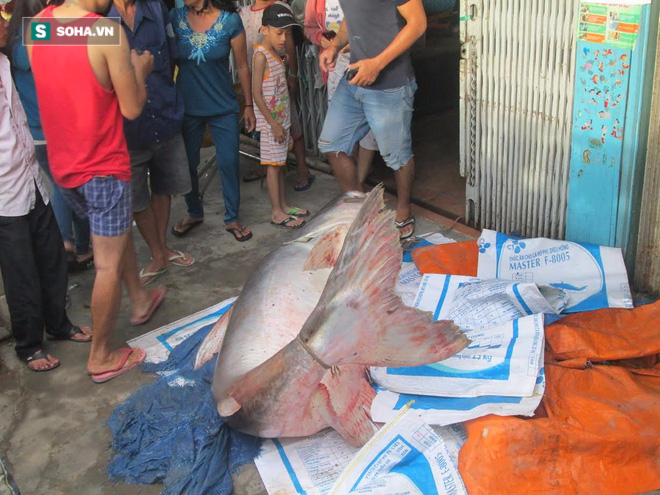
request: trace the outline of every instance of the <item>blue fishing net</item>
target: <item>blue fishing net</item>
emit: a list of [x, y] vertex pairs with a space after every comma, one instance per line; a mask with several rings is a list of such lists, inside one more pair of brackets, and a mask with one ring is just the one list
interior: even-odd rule
[[163, 494], [228, 495], [232, 492], [231, 472], [239, 466], [251, 462], [259, 453], [262, 440], [235, 431], [228, 427], [219, 416], [211, 393], [211, 384], [215, 360], [211, 360], [198, 370], [192, 370], [197, 349], [212, 327], [210, 324], [196, 332], [172, 351], [167, 361], [156, 364], [145, 364], [144, 371], [164, 373], [157, 381], [141, 388], [123, 404], [117, 407], [108, 422], [113, 435], [114, 456], [107, 469], [111, 479], [133, 484], [162, 482], [165, 486]]

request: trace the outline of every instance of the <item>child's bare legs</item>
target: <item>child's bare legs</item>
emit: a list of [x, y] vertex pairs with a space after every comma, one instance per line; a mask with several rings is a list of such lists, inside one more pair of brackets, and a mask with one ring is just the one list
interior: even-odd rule
[[[267, 166], [267, 186], [272, 209], [272, 215], [271, 220], [275, 223], [281, 223], [290, 216], [286, 213], [290, 208], [284, 209], [286, 204], [284, 197], [284, 166]], [[286, 225], [289, 227], [295, 227], [300, 225], [304, 222], [300, 218], [290, 222]]]

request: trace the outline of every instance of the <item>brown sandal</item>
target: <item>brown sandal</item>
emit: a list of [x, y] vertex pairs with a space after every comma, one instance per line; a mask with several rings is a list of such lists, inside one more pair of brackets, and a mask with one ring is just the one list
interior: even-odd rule
[[230, 233], [234, 236], [235, 240], [239, 242], [244, 242], [252, 238], [253, 234], [250, 232], [246, 234], [242, 234], [245, 229], [245, 226], [241, 225], [240, 228], [229, 228], [225, 227], [226, 231]]

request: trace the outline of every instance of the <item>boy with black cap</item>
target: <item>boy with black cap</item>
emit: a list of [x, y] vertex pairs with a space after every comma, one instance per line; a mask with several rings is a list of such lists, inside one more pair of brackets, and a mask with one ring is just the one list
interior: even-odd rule
[[286, 6], [275, 3], [264, 9], [261, 31], [263, 38], [262, 43], [254, 46], [254, 52], [252, 64], [252, 89], [257, 125], [256, 129], [261, 132], [260, 146], [261, 164], [267, 166], [267, 185], [272, 208], [271, 223], [276, 226], [290, 229], [302, 227], [306, 222], [297, 217], [309, 216], [308, 210], [300, 208], [291, 208], [286, 202], [284, 192], [284, 174], [287, 156], [291, 141], [291, 112], [285, 65], [279, 54], [283, 49], [292, 26], [298, 25], [290, 10]]

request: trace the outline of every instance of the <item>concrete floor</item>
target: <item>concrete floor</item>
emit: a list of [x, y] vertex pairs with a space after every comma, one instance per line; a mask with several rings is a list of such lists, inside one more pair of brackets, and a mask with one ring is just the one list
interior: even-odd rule
[[[105, 423], [113, 409], [141, 386], [152, 381], [155, 375], [133, 372], [102, 385], [95, 385], [86, 374], [87, 344], [45, 342], [45, 349], [61, 360], [62, 366], [49, 373], [33, 373], [15, 358], [12, 340], [5, 340], [0, 346], [0, 456], [5, 460], [23, 494], [158, 494], [163, 485], [139, 486], [111, 483], [105, 471], [110, 455], [110, 433]], [[130, 327], [128, 300], [123, 299], [113, 339], [115, 345], [120, 346], [127, 340], [238, 294], [251, 271], [265, 255], [278, 245], [285, 232], [270, 225], [270, 208], [266, 189], [257, 182], [242, 185], [241, 220], [254, 231], [253, 240], [239, 244], [223, 228], [223, 207], [217, 173], [205, 197], [206, 216], [204, 224], [182, 239], [168, 236], [171, 248], [190, 251], [198, 260], [191, 268], [174, 267], [160, 278], [159, 283], [168, 287], [166, 300], [150, 322], [140, 327]], [[300, 193], [293, 192], [294, 171], [288, 175], [288, 196], [292, 204], [317, 211], [340, 192], [338, 184], [332, 177], [316, 172], [317, 178], [311, 190]], [[78, 285], [70, 291], [71, 307], [68, 314], [76, 325], [91, 324], [89, 303], [94, 274], [90, 271], [71, 275], [69, 283]], [[472, 232], [459, 226], [462, 233], [448, 230], [451, 222], [431, 214], [432, 222], [417, 213], [417, 233], [440, 232], [459, 240], [466, 240]], [[247, 465], [235, 477], [235, 494], [256, 495], [266, 493], [254, 465]], [[140, 268], [148, 262], [150, 252], [136, 230], [135, 240]], [[171, 224], [186, 213], [183, 198], [174, 198]], [[254, 162], [243, 158], [242, 173], [254, 167]]]

